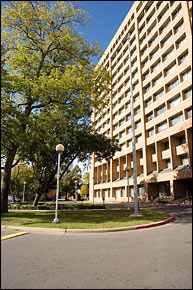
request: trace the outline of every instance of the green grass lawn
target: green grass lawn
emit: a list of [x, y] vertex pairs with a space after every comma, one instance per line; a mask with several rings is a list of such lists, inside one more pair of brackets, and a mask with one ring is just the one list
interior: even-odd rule
[[129, 216], [134, 213], [126, 210], [84, 210], [62, 211], [58, 211], [58, 217], [60, 220], [60, 224], [53, 224], [52, 222], [55, 216], [55, 211], [32, 211], [12, 210], [8, 213], [1, 215], [1, 221], [2, 225], [28, 226], [33, 227], [55, 228], [74, 229], [92, 229], [121, 227], [138, 225], [145, 224], [162, 220], [168, 218], [168, 214], [156, 211], [144, 209], [140, 209], [139, 212], [144, 216], [136, 218]]

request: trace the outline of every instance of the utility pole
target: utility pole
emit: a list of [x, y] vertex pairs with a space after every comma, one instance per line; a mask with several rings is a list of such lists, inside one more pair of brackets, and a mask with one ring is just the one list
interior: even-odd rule
[[133, 216], [136, 217], [141, 216], [138, 212], [138, 194], [137, 181], [137, 177], [136, 158], [136, 147], [135, 132], [134, 113], [133, 99], [132, 82], [132, 74], [131, 65], [130, 46], [130, 39], [128, 36], [128, 44], [129, 62], [130, 81], [130, 104], [131, 116], [132, 134], [132, 143], [133, 161], [133, 176], [134, 194], [134, 212]]

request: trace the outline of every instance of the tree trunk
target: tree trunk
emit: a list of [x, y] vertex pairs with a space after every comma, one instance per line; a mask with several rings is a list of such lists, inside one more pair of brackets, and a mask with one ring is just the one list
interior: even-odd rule
[[33, 206], [36, 207], [37, 207], [37, 205], [41, 196], [40, 194], [36, 194], [35, 198], [33, 202]]
[[[40, 197], [45, 193], [45, 194], [49, 192], [48, 191], [50, 186], [50, 184], [52, 184], [56, 174], [57, 170], [57, 168], [52, 172], [50, 173], [49, 178], [45, 181], [43, 182], [45, 183], [41, 186], [40, 187], [37, 191], [37, 193], [33, 202], [33, 206], [36, 207], [37, 207]], [[39, 181], [39, 182], [41, 185], [43, 181]]]
[[8, 153], [4, 169], [4, 172], [2, 180], [1, 197], [1, 213], [7, 213], [8, 211], [8, 196], [10, 188], [11, 174], [12, 166], [17, 150], [18, 146], [14, 144], [13, 143], [12, 147]]

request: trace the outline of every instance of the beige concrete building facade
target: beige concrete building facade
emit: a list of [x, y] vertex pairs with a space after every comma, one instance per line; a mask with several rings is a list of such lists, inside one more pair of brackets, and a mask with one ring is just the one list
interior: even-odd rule
[[133, 97], [135, 133], [138, 197], [142, 199], [148, 199], [163, 195], [181, 198], [191, 194], [192, 161], [192, 38], [192, 1], [135, 1], [133, 5], [98, 63], [102, 65], [112, 74], [112, 85], [109, 104], [103, 111], [94, 111], [92, 118], [94, 130], [99, 133], [109, 137], [118, 139], [121, 149], [110, 161], [96, 162], [93, 153], [90, 175], [90, 190], [89, 195], [90, 201], [101, 202], [104, 196], [105, 201], [128, 201], [128, 195], [131, 202], [133, 198], [133, 160], [131, 118], [131, 110], [130, 106], [131, 96]]

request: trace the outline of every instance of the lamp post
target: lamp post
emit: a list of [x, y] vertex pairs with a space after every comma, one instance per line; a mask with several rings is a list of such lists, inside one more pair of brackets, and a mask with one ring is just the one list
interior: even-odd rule
[[78, 195], [77, 190], [78, 186], [77, 185], [78, 181], [76, 179], [75, 181], [75, 192], [76, 202], [78, 199]]
[[127, 209], [130, 210], [130, 203], [129, 196], [130, 198], [129, 191], [129, 167], [127, 167], [125, 168], [126, 174], [126, 178], [127, 186], [126, 187], [127, 189], [128, 203]]
[[24, 180], [23, 185], [24, 185], [23, 190], [23, 194], [22, 203], [24, 203], [25, 190], [26, 182]]
[[132, 84], [132, 76], [131, 65], [130, 46], [130, 38], [128, 38], [128, 44], [129, 62], [130, 80], [130, 104], [131, 116], [132, 134], [132, 143], [133, 161], [133, 175], [134, 193], [134, 212], [133, 216], [136, 217], [141, 216], [138, 212], [138, 196], [137, 181], [137, 177], [136, 158], [136, 149], [135, 136], [135, 132], [134, 113], [133, 99]]
[[57, 216], [58, 207], [58, 203], [59, 187], [59, 180], [60, 164], [60, 160], [61, 154], [64, 150], [64, 146], [62, 144], [58, 144], [56, 147], [56, 151], [58, 154], [58, 163], [57, 178], [57, 185], [56, 198], [56, 202], [55, 217], [53, 221], [53, 223], [58, 223], [60, 222]]

